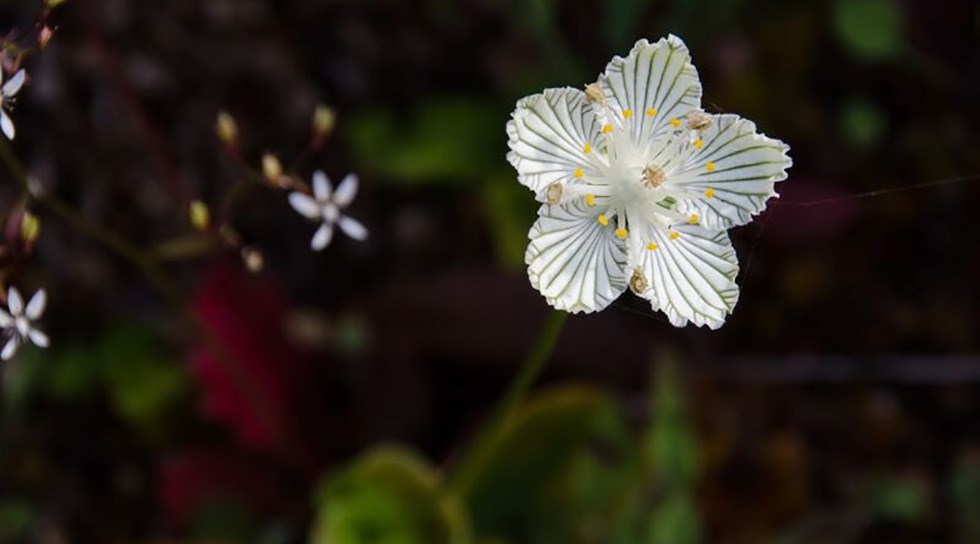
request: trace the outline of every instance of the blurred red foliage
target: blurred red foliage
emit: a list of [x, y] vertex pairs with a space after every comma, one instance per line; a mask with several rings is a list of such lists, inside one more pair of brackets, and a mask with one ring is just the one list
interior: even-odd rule
[[210, 337], [192, 348], [189, 358], [191, 372], [201, 386], [202, 410], [206, 416], [229, 427], [244, 445], [256, 451], [309, 466], [312, 458], [309, 446], [300, 431], [298, 403], [301, 396], [301, 385], [309, 374], [308, 358], [283, 335], [281, 326], [287, 310], [286, 297], [278, 284], [270, 278], [251, 275], [226, 260], [218, 260], [210, 265], [199, 286], [192, 305], [195, 312]]

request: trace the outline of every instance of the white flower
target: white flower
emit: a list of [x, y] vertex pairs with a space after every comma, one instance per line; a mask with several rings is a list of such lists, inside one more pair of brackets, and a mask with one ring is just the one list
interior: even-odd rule
[[31, 324], [33, 321], [37, 321], [43, 313], [46, 303], [46, 293], [44, 289], [38, 290], [31, 298], [25, 307], [22, 296], [16, 288], [10, 287], [7, 294], [7, 301], [8, 311], [0, 310], [0, 325], [5, 335], [10, 335], [8, 340], [0, 353], [1, 360], [8, 360], [13, 357], [22, 343], [32, 343], [38, 347], [45, 348], [49, 346], [49, 337]]
[[288, 197], [291, 205], [297, 212], [309, 219], [323, 222], [312, 239], [311, 246], [314, 250], [320, 251], [329, 244], [333, 236], [335, 224], [350, 237], [360, 241], [366, 240], [369, 232], [360, 222], [341, 213], [355, 198], [359, 183], [356, 174], [348, 174], [334, 191], [327, 176], [321, 171], [316, 171], [313, 176], [313, 197], [301, 192], [292, 192]]
[[747, 223], [762, 210], [791, 165], [787, 145], [758, 133], [753, 123], [734, 115], [710, 115], [700, 109], [701, 85], [685, 44], [671, 35], [653, 44], [640, 39], [626, 58], [614, 57], [596, 83], [585, 86], [585, 92], [571, 88], [550, 89], [520, 100], [507, 127], [510, 149], [508, 160], [517, 169], [519, 181], [533, 190], [541, 203], [526, 255], [531, 283], [556, 308], [572, 312], [602, 310], [628, 288], [650, 301], [654, 310], [663, 310], [676, 327], [691, 323], [719, 328], [736, 303], [738, 262], [725, 229]]
[[[25, 70], [21, 69], [12, 76], [0, 89], [0, 128], [7, 138], [11, 140], [15, 138], [15, 128], [13, 123], [7, 112], [11, 110], [13, 106], [15, 95], [19, 92], [25, 81], [26, 75]], [[0, 83], [2, 83], [3, 70], [0, 70]]]

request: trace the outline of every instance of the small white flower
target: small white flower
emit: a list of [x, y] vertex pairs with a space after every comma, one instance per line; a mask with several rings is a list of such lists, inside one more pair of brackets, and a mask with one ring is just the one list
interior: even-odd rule
[[313, 197], [298, 191], [290, 193], [288, 198], [291, 205], [296, 211], [309, 219], [323, 222], [312, 238], [311, 247], [317, 251], [324, 249], [330, 242], [336, 225], [350, 237], [359, 241], [367, 240], [368, 231], [360, 222], [341, 213], [354, 199], [358, 190], [359, 182], [356, 174], [348, 174], [334, 191], [328, 178], [324, 172], [316, 170], [312, 179]]
[[[0, 88], [0, 129], [5, 134], [8, 139], [13, 140], [15, 136], [15, 127], [8, 113], [13, 107], [15, 95], [19, 92], [25, 81], [26, 77], [25, 69], [22, 69], [17, 72], [4, 84]], [[0, 69], [0, 83], [2, 83], [3, 72]]]
[[510, 163], [517, 169], [519, 181], [534, 191], [542, 204], [525, 254], [531, 282], [555, 308], [573, 312], [602, 310], [628, 288], [650, 301], [654, 310], [663, 310], [676, 327], [692, 323], [718, 329], [738, 300], [738, 263], [726, 229], [749, 222], [775, 193], [773, 184], [786, 178], [786, 169], [791, 166], [787, 144], [758, 133], [754, 124], [735, 115], [711, 115], [701, 110], [701, 85], [685, 44], [673, 35], [652, 44], [640, 39], [626, 58], [614, 57], [596, 82], [581, 90], [570, 88], [549, 89], [520, 100], [507, 127]]
[[22, 296], [16, 288], [10, 287], [7, 294], [7, 301], [8, 311], [0, 310], [0, 327], [9, 338], [0, 353], [1, 360], [8, 360], [13, 357], [22, 343], [32, 343], [38, 347], [45, 348], [49, 346], [49, 337], [31, 324], [33, 321], [37, 321], [43, 313], [46, 303], [46, 293], [44, 289], [38, 290], [31, 298], [25, 307]]

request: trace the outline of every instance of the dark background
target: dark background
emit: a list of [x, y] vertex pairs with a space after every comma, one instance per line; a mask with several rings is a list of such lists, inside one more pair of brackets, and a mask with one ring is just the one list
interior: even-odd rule
[[[189, 306], [241, 364], [237, 378], [213, 362], [174, 308], [133, 266], [41, 206], [42, 232], [32, 255], [7, 255], [2, 264], [7, 283], [50, 292], [43, 327], [55, 342], [49, 351], [27, 350], [4, 367], [0, 465], [0, 537], [15, 542], [138, 542], [170, 537], [192, 541], [215, 535], [237, 542], [302, 542], [314, 512], [310, 488], [316, 477], [382, 440], [410, 444], [441, 467], [467, 443], [531, 346], [549, 311], [524, 274], [523, 253], [535, 205], [506, 161], [505, 123], [516, 99], [544, 88], [592, 82], [613, 54], [626, 54], [636, 39], [676, 34], [686, 41], [701, 76], [706, 110], [741, 114], [790, 146], [794, 167], [762, 217], [732, 232], [741, 264], [739, 305], [721, 330], [675, 329], [629, 293], [600, 314], [570, 317], [545, 377], [546, 384], [584, 383], [611, 393], [633, 429], [645, 426], [652, 361], [676, 360], [700, 468], [693, 490], [701, 542], [980, 542], [980, 427], [977, 206], [980, 195], [980, 7], [969, 1], [777, 1], [337, 0], [69, 0], [50, 15], [56, 31], [49, 48], [23, 61], [31, 77], [12, 114], [19, 130], [13, 150], [40, 184], [86, 216], [145, 247], [193, 234], [185, 213], [190, 199], [200, 199], [265, 261], [262, 273], [246, 273], [235, 247], [163, 266]], [[322, 168], [335, 180], [357, 171], [363, 188], [350, 212], [372, 231], [366, 244], [338, 236], [322, 254], [308, 250], [314, 227], [290, 210], [282, 191], [242, 181], [272, 151], [299, 180]], [[0, 19], [18, 44], [31, 44], [39, 2], [0, 2]], [[310, 147], [310, 117], [319, 102], [337, 110], [337, 127], [320, 148]], [[236, 153], [228, 153], [214, 134], [220, 109], [235, 117], [241, 134]], [[19, 202], [19, 185], [4, 171], [0, 203], [11, 209]], [[261, 402], [235, 387], [243, 378]], [[233, 507], [206, 498], [233, 497]]]

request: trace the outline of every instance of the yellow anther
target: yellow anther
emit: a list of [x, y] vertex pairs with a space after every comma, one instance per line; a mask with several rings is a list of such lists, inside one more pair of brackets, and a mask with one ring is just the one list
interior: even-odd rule
[[701, 150], [703, 147], [703, 141], [700, 139], [696, 139], [693, 144], [696, 149]]
[[614, 128], [611, 124], [607, 124], [603, 126], [602, 131], [602, 132], [607, 134], [613, 132]]
[[585, 196], [586, 204], [590, 207], [594, 206], [595, 204], [595, 195], [589, 194]]
[[657, 110], [654, 108], [648, 108], [646, 111], [646, 115], [651, 116], [653, 116], [657, 114]]
[[649, 251], [654, 251], [658, 249], [658, 245], [657, 244], [653, 242], [649, 242], [646, 247]]
[[674, 128], [679, 128], [681, 124], [681, 122], [679, 119], [675, 118], [671, 120], [670, 123]]
[[582, 149], [584, 154], [588, 154], [592, 151], [592, 147], [591, 143], [587, 142], [588, 143], [585, 143]]
[[609, 221], [608, 220], [604, 214], [600, 214], [597, 218], [599, 224], [603, 226], [603, 227], [608, 226]]
[[678, 232], [674, 231], [673, 231], [669, 234], [669, 238], [672, 240], [676, 240], [680, 235]]
[[711, 198], [713, 198], [715, 194], [715, 190], [712, 188], [708, 188], [705, 192], [705, 196], [710, 199]]
[[628, 119], [632, 117], [634, 112], [630, 109], [625, 109], [622, 111], [622, 115], [624, 119]]
[[699, 221], [699, 215], [697, 214], [692, 214], [689, 219], [687, 223], [694, 225], [698, 223]]
[[579, 167], [574, 171], [574, 177], [577, 178], [581, 178], [584, 176], [584, 172], [583, 168]]
[[620, 227], [615, 230], [615, 235], [621, 239], [625, 239], [628, 235], [628, 231], [625, 229], [621, 227]]
[[710, 173], [715, 171], [716, 167], [714, 162], [708, 162], [706, 165], [706, 171]]

